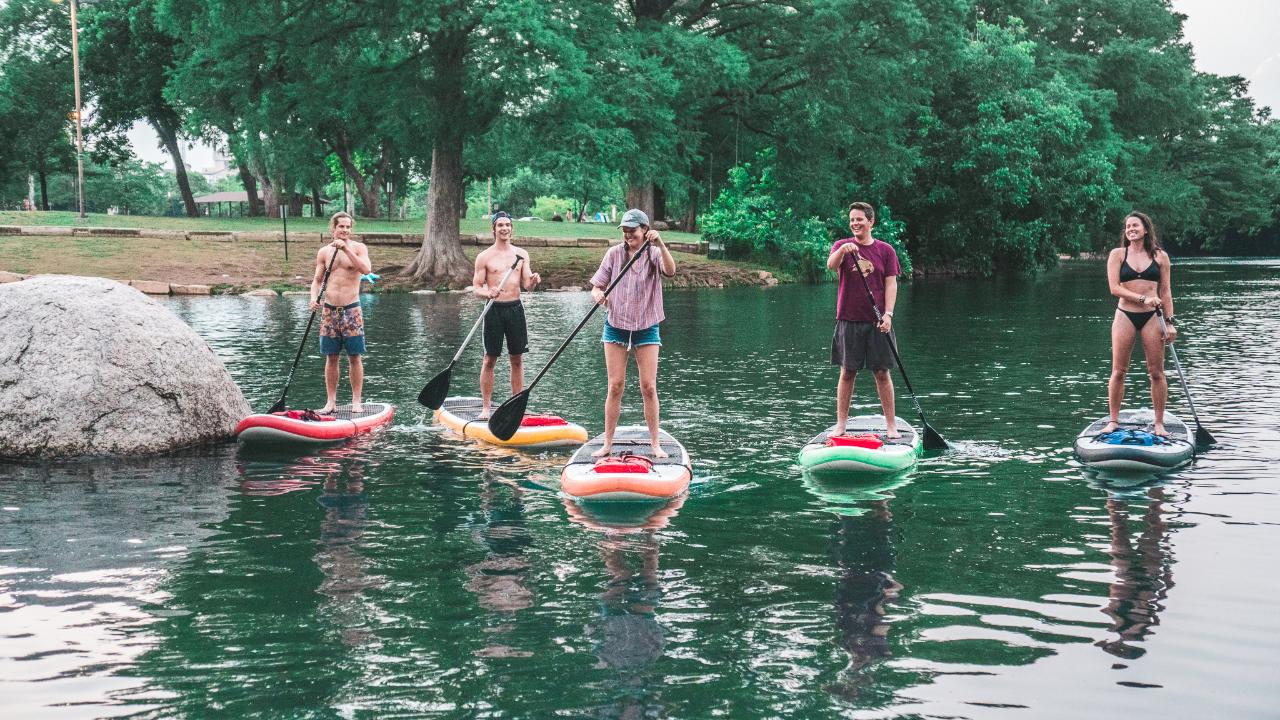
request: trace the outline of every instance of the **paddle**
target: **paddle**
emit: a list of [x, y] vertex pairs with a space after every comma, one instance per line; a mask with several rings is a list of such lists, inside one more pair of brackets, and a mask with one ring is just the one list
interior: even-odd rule
[[[285, 400], [291, 385], [292, 379], [312, 326], [317, 311], [312, 309], [307, 326], [287, 377], [284, 389], [278, 401], [269, 409], [268, 413], [283, 412], [286, 408]], [[324, 274], [316, 302], [321, 302], [324, 296], [325, 290], [339, 250], [335, 248], [334, 252]]]
[[[418, 397], [419, 403], [433, 410], [439, 409], [446, 398], [449, 388], [451, 376], [451, 371], [460, 358], [497, 297], [489, 299], [467, 336], [447, 367], [430, 380], [424, 387]], [[511, 274], [524, 259], [518, 256], [499, 282], [499, 288], [503, 287]]]
[[[915, 408], [923, 427], [923, 445], [926, 450], [946, 450], [950, 447], [943, 437], [927, 423], [923, 410], [913, 389], [894, 343], [885, 332], [885, 336], [898, 368], [911, 397]], [[855, 260], [855, 271], [860, 278], [877, 319], [877, 324], [883, 323], [883, 317], [880, 309], [876, 305], [874, 296], [861, 269]]]
[[[1182, 388], [1191, 410], [1196, 425], [1195, 438], [1195, 446], [1202, 447], [1216, 444], [1215, 438], [1201, 425], [1191, 396], [1173, 343], [1167, 343], [1172, 355]], [[1164, 315], [1161, 308], [1157, 307], [1156, 312], [1160, 319], [1162, 336], [1167, 333]]]
[[[488, 422], [488, 428], [493, 435], [504, 441], [509, 440], [518, 429], [523, 418], [531, 391], [578, 333], [601, 306], [597, 302], [569, 335], [528, 386], [520, 392], [510, 397], [498, 407]], [[604, 297], [608, 296], [634, 263], [650, 247], [650, 242], [647, 238], [640, 248], [624, 265], [621, 270], [605, 290]]]

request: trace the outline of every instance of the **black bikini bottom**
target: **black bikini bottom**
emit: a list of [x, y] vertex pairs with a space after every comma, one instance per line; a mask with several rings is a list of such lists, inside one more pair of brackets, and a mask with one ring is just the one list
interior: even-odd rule
[[1134, 312], [1119, 309], [1131, 322], [1134, 326], [1136, 331], [1140, 332], [1145, 325], [1156, 313], [1156, 311]]

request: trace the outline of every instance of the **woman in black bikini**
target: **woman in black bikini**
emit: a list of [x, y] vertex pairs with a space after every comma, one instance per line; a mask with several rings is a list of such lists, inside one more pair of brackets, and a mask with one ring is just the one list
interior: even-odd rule
[[[1162, 250], [1152, 220], [1141, 212], [1132, 212], [1126, 217], [1121, 247], [1112, 250], [1108, 259], [1107, 270], [1110, 292], [1120, 300], [1112, 325], [1112, 370], [1108, 387], [1110, 422], [1102, 432], [1110, 432], [1116, 428], [1123, 399], [1125, 378], [1135, 341], [1141, 336], [1150, 382], [1155, 421], [1153, 431], [1157, 435], [1167, 435], [1163, 421], [1167, 395], [1167, 385], [1164, 369], [1164, 344], [1173, 342], [1176, 335], [1170, 280], [1170, 260], [1168, 254]], [[1157, 308], [1162, 309], [1165, 320], [1163, 334], [1159, 319], [1154, 318]]]

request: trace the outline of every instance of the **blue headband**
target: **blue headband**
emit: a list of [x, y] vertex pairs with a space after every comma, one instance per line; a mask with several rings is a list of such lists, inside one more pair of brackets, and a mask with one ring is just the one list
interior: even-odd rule
[[492, 215], [491, 224], [496, 224], [497, 220], [504, 219], [513, 220], [509, 214], [504, 211], [498, 211]]

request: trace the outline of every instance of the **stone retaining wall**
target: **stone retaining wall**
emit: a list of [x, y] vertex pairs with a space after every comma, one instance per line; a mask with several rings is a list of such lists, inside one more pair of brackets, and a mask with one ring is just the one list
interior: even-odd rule
[[[24, 226], [0, 225], [0, 235], [55, 236], [77, 236], [134, 237], [179, 240], [196, 240], [220, 242], [283, 242], [283, 233], [279, 231], [232, 231], [180, 230], [47, 226]], [[612, 243], [606, 238], [578, 238], [518, 236], [515, 244], [526, 247], [567, 247], [606, 248]], [[422, 233], [370, 232], [355, 235], [364, 243], [377, 246], [416, 246], [422, 243]], [[667, 246], [677, 252], [706, 255], [708, 247], [706, 242], [692, 243], [670, 242]], [[461, 244], [471, 246], [484, 246], [493, 242], [490, 234], [461, 234]], [[299, 232], [290, 234], [290, 241], [302, 244], [314, 242], [318, 239], [310, 232]], [[327, 242], [329, 233], [319, 233], [319, 242]]]

